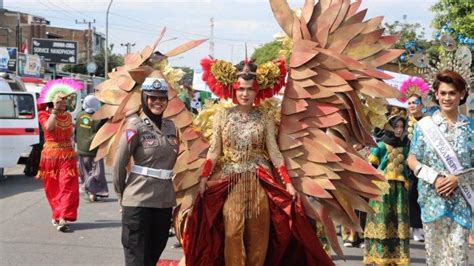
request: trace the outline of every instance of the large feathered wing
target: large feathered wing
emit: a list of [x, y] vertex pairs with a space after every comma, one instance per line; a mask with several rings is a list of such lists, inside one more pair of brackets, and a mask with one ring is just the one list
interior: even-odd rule
[[358, 11], [361, 1], [350, 3], [350, 0], [321, 0], [316, 4], [311, 0], [306, 0], [300, 16], [294, 15], [285, 0], [270, 0], [276, 19], [286, 34], [292, 38], [293, 44], [288, 81], [282, 104], [281, 119], [278, 140], [296, 189], [300, 192], [313, 198], [301, 197], [308, 215], [323, 224], [334, 250], [341, 256], [342, 252], [338, 244], [333, 221], [360, 230], [358, 217], [353, 210], [358, 209], [368, 213], [372, 211], [365, 199], [379, 199], [380, 191], [372, 181], [385, 179], [353, 149], [353, 144], [371, 145], [375, 144], [369, 131], [369, 123], [363, 112], [360, 97], [396, 97], [399, 92], [382, 81], [391, 77], [375, 69], [399, 56], [403, 51], [388, 48], [398, 39], [394, 36], [383, 36], [383, 30], [380, 26], [382, 19], [378, 17], [364, 21], [366, 10]]
[[169, 66], [166, 58], [179, 55], [201, 44], [207, 40], [200, 40], [190, 41], [181, 45], [162, 55], [157, 55], [153, 53], [164, 34], [164, 29], [160, 36], [153, 46], [147, 46], [140, 52], [127, 55], [125, 59], [125, 64], [109, 74], [109, 79], [98, 85], [96, 89], [96, 95], [103, 105], [94, 115], [94, 119], [107, 119], [107, 123], [98, 131], [91, 145], [90, 150], [98, 148], [96, 159], [106, 158], [107, 165], [112, 165], [114, 160], [120, 134], [122, 134], [126, 118], [141, 111], [141, 96], [140, 88], [146, 77], [157, 71], [167, 80], [169, 86], [168, 95], [169, 101], [164, 116], [174, 122], [179, 131], [180, 144], [179, 155], [177, 162], [173, 171], [175, 175], [173, 181], [177, 196], [179, 211], [174, 221], [183, 221], [196, 193], [199, 174], [199, 169], [203, 163], [209, 146], [207, 140], [192, 125], [192, 114], [186, 109], [184, 104], [179, 98], [175, 86], [177, 80], [171, 80], [176, 76], [175, 69]]

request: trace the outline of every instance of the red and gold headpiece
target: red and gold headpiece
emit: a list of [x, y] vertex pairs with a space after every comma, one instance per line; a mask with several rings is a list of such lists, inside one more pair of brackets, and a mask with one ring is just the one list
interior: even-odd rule
[[252, 61], [246, 60], [235, 66], [231, 63], [223, 60], [204, 58], [201, 62], [203, 73], [202, 79], [209, 87], [214, 94], [220, 98], [225, 99], [232, 98], [235, 103], [234, 95], [234, 91], [240, 87], [239, 76], [247, 80], [254, 79], [253, 87], [258, 92], [254, 104], [258, 104], [263, 100], [271, 97], [278, 93], [285, 84], [286, 70], [285, 61], [281, 59], [261, 64], [257, 66]]

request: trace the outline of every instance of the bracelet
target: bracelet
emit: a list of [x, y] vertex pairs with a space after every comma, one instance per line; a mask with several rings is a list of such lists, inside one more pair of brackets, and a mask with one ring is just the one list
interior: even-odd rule
[[419, 173], [424, 165], [422, 163], [418, 163], [420, 164], [416, 165], [414, 170], [413, 171], [414, 175], [417, 177]]

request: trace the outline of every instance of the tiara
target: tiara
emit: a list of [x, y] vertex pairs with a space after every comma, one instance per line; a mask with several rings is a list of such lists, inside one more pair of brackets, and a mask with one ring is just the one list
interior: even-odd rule
[[429, 84], [433, 84], [436, 77], [436, 74], [444, 70], [450, 70], [456, 72], [461, 75], [466, 82], [467, 86], [466, 89], [471, 88], [471, 84], [473, 80], [471, 69], [472, 60], [472, 56], [469, 46], [458, 45], [455, 39], [450, 34], [443, 34], [439, 40], [444, 49], [440, 53], [439, 59], [430, 62], [428, 56], [420, 52], [415, 54], [411, 57], [411, 60], [418, 70], [418, 72]]

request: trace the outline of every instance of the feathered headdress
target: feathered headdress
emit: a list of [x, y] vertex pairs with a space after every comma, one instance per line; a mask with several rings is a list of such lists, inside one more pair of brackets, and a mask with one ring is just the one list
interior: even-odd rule
[[38, 99], [38, 103], [44, 103], [53, 102], [54, 98], [56, 94], [61, 93], [66, 96], [78, 91], [82, 90], [85, 86], [83, 84], [75, 80], [71, 79], [57, 79], [48, 81], [42, 89], [40, 95]]
[[201, 64], [203, 71], [202, 79], [209, 87], [214, 94], [220, 98], [226, 99], [233, 98], [234, 94], [233, 91], [240, 87], [238, 80], [239, 76], [244, 75], [255, 75], [254, 82], [254, 89], [258, 92], [254, 104], [259, 104], [261, 100], [269, 98], [278, 93], [285, 84], [286, 70], [285, 61], [281, 59], [258, 65], [255, 71], [251, 71], [250, 66], [252, 62], [247, 60], [243, 61], [244, 65], [243, 69], [239, 72], [238, 68], [231, 63], [223, 60], [205, 58], [201, 60]]
[[406, 102], [411, 96], [415, 95], [422, 96], [426, 95], [429, 91], [429, 86], [425, 81], [423, 78], [417, 77], [411, 77], [403, 81], [403, 82], [400, 87], [400, 92], [402, 93], [402, 97], [398, 99], [402, 102]]
[[421, 53], [416, 53], [411, 60], [418, 69], [419, 74], [430, 84], [433, 84], [438, 73], [446, 70], [457, 72], [466, 82], [466, 88], [468, 91], [471, 87], [474, 80], [473, 73], [471, 70], [472, 60], [472, 53], [468, 46], [458, 44], [452, 36], [448, 34], [443, 34], [439, 40], [441, 45], [445, 49], [439, 54], [439, 58], [430, 62], [428, 55]]

